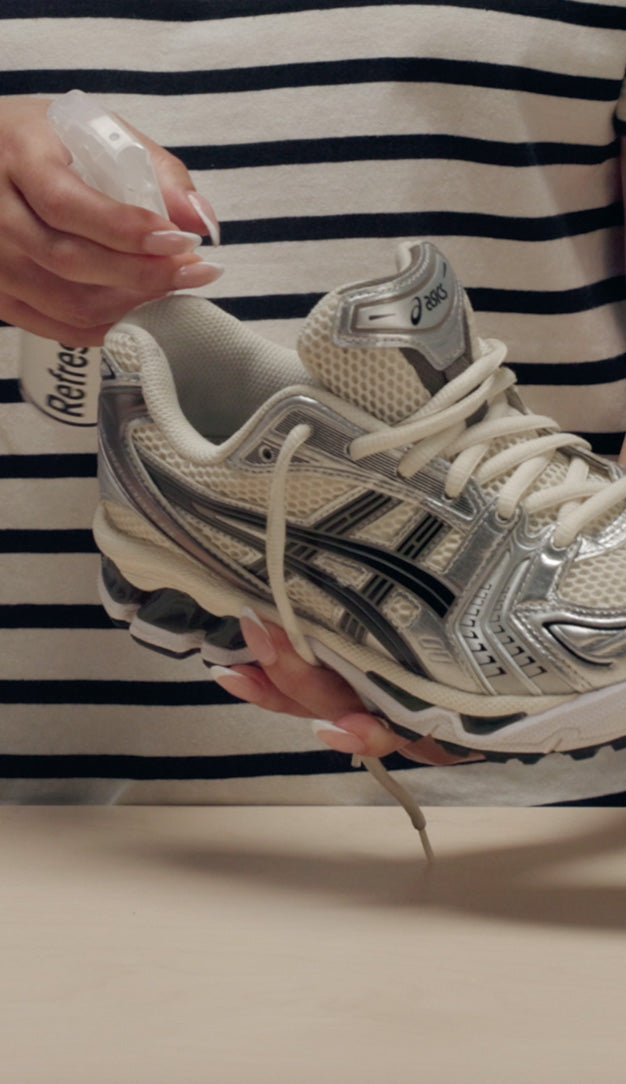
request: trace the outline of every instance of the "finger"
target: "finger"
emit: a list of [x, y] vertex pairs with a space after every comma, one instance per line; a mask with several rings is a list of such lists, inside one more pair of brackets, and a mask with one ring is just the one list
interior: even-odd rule
[[217, 666], [210, 667], [209, 675], [222, 688], [237, 699], [245, 701], [263, 709], [282, 714], [287, 714], [303, 718], [312, 718], [312, 712], [296, 701], [291, 699], [274, 686], [263, 670], [253, 666], [238, 665], [228, 668]]
[[376, 717], [363, 712], [342, 716], [335, 720], [332, 726], [326, 721], [318, 720], [314, 726], [315, 733], [325, 744], [339, 752], [378, 758], [384, 757], [401, 749], [407, 742], [406, 738], [401, 737], [386, 727]]
[[[71, 282], [128, 289], [147, 298], [161, 295], [178, 287], [177, 274], [185, 266], [202, 262], [201, 257], [190, 249], [200, 239], [195, 235], [187, 235], [177, 230], [159, 231], [146, 237], [146, 243], [152, 242], [155, 251], [169, 252], [173, 255], [145, 256], [123, 254], [74, 235], [56, 231], [37, 218], [19, 195], [4, 185], [0, 194], [0, 278], [9, 290], [8, 280], [25, 289], [20, 299], [33, 304], [33, 290], [35, 286], [29, 261], [62, 279]], [[199, 284], [205, 284], [217, 276], [208, 272]]]
[[[264, 706], [294, 714], [312, 716], [316, 721], [315, 732], [324, 743], [336, 751], [380, 758], [397, 751], [419, 763], [442, 766], [484, 759], [481, 754], [457, 755], [449, 752], [435, 740], [427, 737], [414, 740], [399, 735], [374, 715], [364, 712], [361, 700], [340, 675], [321, 667], [311, 666], [298, 656], [283, 630], [270, 622], [261, 620], [253, 611], [245, 610], [241, 618], [241, 628], [248, 646], [260, 662], [273, 690], [264, 688]], [[294, 704], [307, 709], [305, 714], [288, 706]], [[271, 705], [280, 703], [284, 705], [280, 709]]]
[[11, 269], [15, 272], [14, 281], [1, 268], [0, 273], [0, 289], [3, 294], [27, 305], [43, 315], [76, 328], [88, 328], [114, 323], [146, 298], [134, 291], [67, 283], [29, 261], [22, 260]]
[[98, 286], [67, 282], [21, 256], [15, 258], [10, 266], [0, 265], [0, 290], [5, 296], [12, 297], [50, 318], [76, 328], [89, 328], [114, 323], [143, 302], [166, 294], [169, 288], [184, 288], [202, 285], [218, 276], [220, 271], [201, 261], [179, 268], [170, 283], [141, 291], [134, 289]]
[[284, 631], [274, 624], [261, 621], [253, 611], [245, 609], [240, 619], [242, 632], [247, 644], [274, 686], [287, 697], [306, 708], [313, 716], [333, 720], [340, 716], [363, 708], [360, 698], [341, 676], [330, 670], [308, 664], [296, 653]]
[[[216, 214], [210, 202], [202, 195], [196, 191], [185, 191], [166, 189], [164, 194], [169, 213], [173, 221], [185, 229], [198, 229], [202, 235], [208, 234], [213, 245], [218, 247], [221, 239], [219, 222]], [[190, 205], [192, 210], [192, 218], [188, 218], [188, 209]], [[183, 223], [189, 223], [184, 227]]]
[[[169, 248], [173, 255], [142, 256], [117, 252], [75, 235], [59, 232], [47, 226], [24, 210], [21, 215], [12, 215], [11, 226], [4, 233], [2, 241], [4, 267], [8, 266], [12, 249], [16, 258], [20, 255], [28, 257], [34, 263], [64, 280], [71, 282], [131, 289], [138, 293], [155, 296], [176, 288], [176, 276], [179, 269], [190, 264], [203, 263], [201, 256], [193, 251], [196, 235], [190, 235], [177, 231], [159, 231], [146, 237], [146, 245], [164, 251]], [[211, 280], [207, 273], [207, 282]]]
[[437, 741], [429, 737], [424, 737], [401, 747], [400, 752], [406, 757], [422, 764], [434, 766], [445, 766], [477, 762], [486, 759], [482, 753], [469, 751], [465, 754], [451, 752], [446, 749]]
[[111, 325], [107, 324], [99, 326], [77, 328], [42, 314], [27, 304], [0, 292], [0, 319], [6, 323], [23, 329], [36, 335], [62, 343], [68, 347], [100, 346]]
[[203, 260], [200, 255], [190, 252], [175, 256], [140, 256], [121, 254], [86, 241], [66, 235], [57, 234], [48, 238], [47, 243], [34, 249], [30, 255], [31, 259], [41, 267], [67, 282], [132, 290], [146, 297], [158, 296], [185, 286], [183, 268], [195, 266], [194, 286], [205, 285], [216, 279], [222, 270], [219, 266]]
[[151, 211], [120, 203], [88, 186], [66, 164], [61, 144], [59, 140], [57, 152], [33, 156], [13, 166], [9, 173], [10, 180], [32, 212], [45, 224], [60, 232], [86, 238], [100, 245], [120, 252], [139, 253], [144, 251], [145, 238], [151, 233], [171, 229], [173, 225], [168, 219]]
[[363, 713], [359, 713], [337, 719], [332, 726], [326, 722], [318, 721], [314, 728], [317, 735], [325, 744], [337, 751], [369, 757], [381, 758], [398, 751], [404, 756], [420, 764], [431, 766], [447, 766], [484, 760], [481, 753], [455, 754], [445, 749], [440, 743], [429, 737], [412, 740], [397, 734], [383, 725], [375, 716]]

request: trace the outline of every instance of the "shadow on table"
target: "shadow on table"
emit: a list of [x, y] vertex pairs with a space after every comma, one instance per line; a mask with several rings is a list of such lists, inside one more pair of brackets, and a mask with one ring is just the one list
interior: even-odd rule
[[608, 811], [606, 819], [589, 830], [526, 844], [500, 845], [442, 854], [431, 868], [425, 864], [415, 839], [415, 852], [391, 857], [347, 845], [344, 852], [338, 854], [335, 840], [325, 856], [321, 847], [312, 854], [305, 844], [300, 853], [295, 842], [279, 841], [275, 848], [256, 837], [248, 840], [243, 829], [238, 837], [221, 843], [160, 839], [128, 840], [127, 858], [134, 863], [159, 863], [192, 878], [199, 891], [209, 876], [229, 879], [250, 891], [266, 886], [278, 891], [355, 906], [386, 908], [445, 911], [497, 920], [608, 930], [626, 930], [626, 812]]

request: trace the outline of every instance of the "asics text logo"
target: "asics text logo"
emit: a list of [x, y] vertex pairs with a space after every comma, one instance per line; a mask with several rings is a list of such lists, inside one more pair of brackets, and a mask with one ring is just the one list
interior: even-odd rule
[[411, 322], [413, 326], [418, 326], [421, 320], [422, 312], [422, 303], [420, 298], [416, 297], [414, 300], [413, 305], [411, 312]]
[[448, 291], [444, 284], [447, 268], [444, 264], [442, 280], [434, 287], [424, 294], [414, 297], [410, 317], [412, 325], [416, 327], [420, 324], [422, 317], [424, 311], [430, 313], [449, 297]]

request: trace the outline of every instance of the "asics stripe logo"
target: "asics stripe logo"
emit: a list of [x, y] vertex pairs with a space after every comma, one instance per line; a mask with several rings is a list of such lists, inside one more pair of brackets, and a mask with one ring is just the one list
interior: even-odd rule
[[[413, 561], [443, 527], [440, 521], [429, 515], [402, 544], [399, 552], [390, 552], [374, 544], [343, 537], [340, 532], [357, 523], [355, 505], [351, 503], [314, 529], [288, 523], [285, 560], [287, 567], [321, 584], [321, 571], [312, 564], [312, 559], [319, 551], [334, 554], [362, 565], [371, 571], [377, 587], [377, 600], [380, 605], [382, 583], [386, 592], [397, 586], [404, 588], [443, 619], [455, 600], [455, 593], [445, 584]], [[260, 538], [234, 525], [239, 523], [265, 534], [267, 517], [252, 510], [237, 508], [199, 493], [151, 465], [144, 464], [154, 482], [169, 501], [243, 542], [259, 548]], [[346, 610], [353, 611], [357, 597], [362, 601], [369, 593], [366, 587], [359, 595], [324, 574], [324, 589], [329, 590], [332, 581], [335, 585], [333, 594], [345, 602]], [[370, 515], [375, 506], [392, 505], [392, 501], [382, 495], [369, 493], [359, 500]], [[379, 609], [374, 612], [379, 625], [382, 620]]]

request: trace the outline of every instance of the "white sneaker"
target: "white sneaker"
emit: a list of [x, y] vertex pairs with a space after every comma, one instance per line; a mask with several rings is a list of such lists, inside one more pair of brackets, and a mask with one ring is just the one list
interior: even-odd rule
[[516, 396], [502, 343], [476, 337], [467, 300], [444, 256], [428, 242], [401, 246], [398, 274], [332, 291], [309, 314], [296, 354], [267, 342], [204, 299], [179, 295], [141, 307], [107, 335], [100, 421], [100, 502], [94, 530], [103, 559], [102, 596], [109, 614], [150, 646], [180, 656], [196, 651], [207, 664], [227, 664], [248, 659], [237, 625], [243, 605], [282, 625], [301, 655], [339, 671], [393, 728], [499, 756], [583, 750], [626, 736], [626, 479], [618, 468], [593, 456], [581, 438], [562, 434], [550, 419], [527, 413]]

